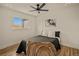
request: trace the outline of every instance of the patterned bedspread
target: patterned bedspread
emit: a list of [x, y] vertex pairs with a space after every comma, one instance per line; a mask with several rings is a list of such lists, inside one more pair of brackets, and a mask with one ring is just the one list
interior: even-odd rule
[[50, 43], [54, 44], [55, 47], [57, 51], [60, 49], [61, 49], [60, 44], [58, 38], [52, 38], [45, 36], [38, 35], [38, 36], [33, 37], [28, 40], [30, 40], [34, 42], [52, 42]]
[[35, 42], [29, 41], [27, 51], [27, 56], [55, 56], [56, 54], [56, 50], [54, 46], [54, 45], [49, 42]]
[[58, 39], [56, 38], [52, 38], [44, 36], [39, 35], [34, 37], [33, 37], [29, 39], [30, 41], [29, 40], [27, 47], [28, 45], [27, 51], [27, 55], [30, 56], [46, 56], [47, 55], [48, 56], [57, 55], [57, 51], [60, 49], [60, 45]]

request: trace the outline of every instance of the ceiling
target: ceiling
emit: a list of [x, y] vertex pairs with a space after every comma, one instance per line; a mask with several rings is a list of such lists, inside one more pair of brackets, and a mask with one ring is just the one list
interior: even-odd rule
[[7, 4], [2, 4], [2, 6], [4, 6], [10, 9], [11, 9], [25, 13], [32, 15], [37, 16], [38, 12], [34, 11], [35, 12], [31, 12], [31, 10], [35, 10], [29, 6], [33, 6], [36, 7], [36, 4], [34, 3], [5, 3]]
[[[36, 3], [3, 3], [5, 4], [0, 4], [1, 7], [1, 5], [11, 9], [19, 11], [25, 13], [36, 16], [38, 15], [38, 12], [34, 11], [35, 12], [29, 12], [34, 9], [29, 6], [33, 6], [36, 7]], [[42, 12], [42, 10], [40, 14], [44, 14], [54, 10], [56, 10], [54, 9], [58, 10], [63, 7], [63, 8], [67, 7], [65, 8], [75, 6], [79, 6], [79, 4], [77, 3], [72, 4], [74, 3], [48, 3], [42, 8], [50, 10], [47, 12]]]

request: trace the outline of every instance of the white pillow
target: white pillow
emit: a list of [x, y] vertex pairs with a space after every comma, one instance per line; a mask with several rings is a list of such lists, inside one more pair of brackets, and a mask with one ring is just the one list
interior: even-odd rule
[[47, 34], [48, 34], [46, 30], [45, 29], [42, 33], [42, 36], [47, 36]]
[[48, 37], [55, 38], [55, 32], [49, 31], [48, 33]]

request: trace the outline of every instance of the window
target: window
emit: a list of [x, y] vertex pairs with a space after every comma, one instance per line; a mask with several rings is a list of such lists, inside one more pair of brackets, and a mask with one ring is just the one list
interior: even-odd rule
[[12, 22], [12, 29], [23, 29], [24, 27], [24, 20], [22, 18], [18, 17], [13, 17]]

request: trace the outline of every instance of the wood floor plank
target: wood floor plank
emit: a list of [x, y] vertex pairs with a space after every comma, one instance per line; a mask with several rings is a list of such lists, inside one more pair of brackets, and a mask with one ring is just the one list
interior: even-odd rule
[[74, 55], [73, 50], [71, 47], [70, 54], [72, 57]]
[[[72, 47], [61, 46], [61, 49], [59, 54], [57, 55], [60, 56], [79, 56], [79, 49], [71, 48]], [[19, 44], [15, 45], [9, 47], [2, 50], [0, 50], [0, 56], [17, 56], [19, 54], [16, 54], [16, 50], [18, 46], [18, 45]], [[18, 56], [22, 56], [23, 55], [24, 57], [23, 53], [20, 55]]]

